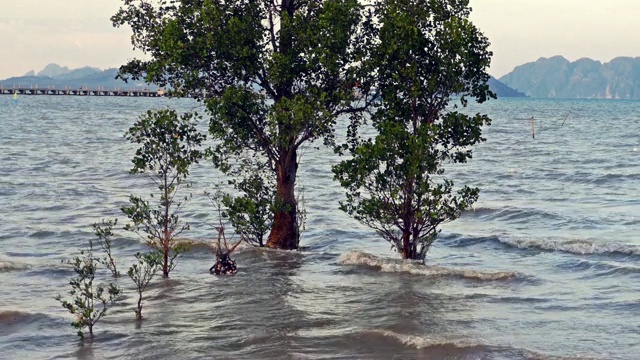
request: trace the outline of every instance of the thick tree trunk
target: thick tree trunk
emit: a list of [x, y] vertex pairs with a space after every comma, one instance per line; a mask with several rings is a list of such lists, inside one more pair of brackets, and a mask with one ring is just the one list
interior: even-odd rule
[[297, 221], [297, 206], [295, 196], [295, 185], [297, 170], [297, 155], [295, 150], [291, 151], [281, 151], [279, 160], [276, 164], [277, 182], [276, 205], [276, 210], [273, 223], [266, 246], [268, 247], [288, 250], [297, 249], [299, 245], [299, 231]]
[[413, 244], [412, 245], [410, 233], [406, 232], [404, 232], [402, 238], [402, 249], [400, 249], [400, 253], [402, 258], [405, 259], [415, 259], [416, 255]]
[[[294, 146], [296, 137], [289, 125], [285, 123], [278, 123], [279, 135], [289, 137], [291, 148], [284, 147], [279, 149], [278, 159], [275, 163], [276, 177], [276, 208], [272, 227], [266, 245], [267, 247], [290, 250], [299, 248], [299, 230], [297, 224], [297, 209], [295, 195], [295, 185], [297, 170], [297, 152]], [[281, 56], [288, 56], [293, 44], [293, 32], [289, 21], [280, 23], [278, 51]], [[283, 98], [291, 98], [293, 83], [293, 79], [284, 79], [278, 86], [274, 102], [278, 103]], [[282, 0], [280, 10], [280, 19], [286, 16], [293, 20], [295, 8], [294, 0]]]

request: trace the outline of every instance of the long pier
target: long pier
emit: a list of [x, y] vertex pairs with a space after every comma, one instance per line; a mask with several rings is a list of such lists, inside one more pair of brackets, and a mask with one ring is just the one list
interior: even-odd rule
[[5, 87], [4, 85], [0, 85], [0, 95], [12, 95], [16, 94], [21, 95], [60, 95], [83, 96], [118, 96], [141, 97], [161, 97], [166, 95], [164, 89], [153, 90], [136, 88], [124, 89], [117, 87], [113, 89], [108, 89], [104, 87], [99, 87], [96, 89], [91, 89], [87, 87], [73, 88], [69, 86], [62, 89], [58, 89], [53, 86], [49, 86], [46, 88], [35, 86], [24, 87], [19, 85], [11, 87]]

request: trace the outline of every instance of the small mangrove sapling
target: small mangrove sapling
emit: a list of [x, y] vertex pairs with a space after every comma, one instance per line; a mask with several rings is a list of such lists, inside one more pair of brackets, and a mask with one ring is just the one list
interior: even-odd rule
[[63, 307], [77, 317], [71, 324], [77, 331], [78, 336], [83, 340], [85, 339], [84, 333], [87, 328], [90, 338], [93, 338], [93, 329], [96, 323], [107, 314], [107, 310], [111, 307], [120, 295], [120, 290], [110, 282], [105, 292], [105, 288], [101, 285], [95, 284], [96, 280], [96, 271], [100, 262], [93, 254], [93, 241], [89, 240], [89, 248], [80, 252], [81, 256], [65, 262], [72, 265], [76, 276], [69, 281], [72, 289], [69, 293], [72, 297], [71, 301], [63, 300], [61, 296], [54, 298], [59, 301]]
[[142, 320], [142, 304], [143, 294], [152, 279], [160, 268], [162, 263], [162, 254], [156, 251], [145, 254], [137, 253], [136, 254], [137, 263], [134, 263], [129, 269], [127, 273], [136, 286], [136, 290], [138, 294], [137, 308], [134, 311], [136, 315], [136, 320]]
[[193, 118], [199, 115], [188, 113], [178, 115], [175, 110], [164, 109], [145, 112], [124, 136], [132, 142], [140, 145], [136, 152], [132, 161], [134, 165], [130, 172], [134, 174], [145, 174], [150, 178], [160, 193], [156, 204], [152, 206], [149, 201], [137, 196], [131, 195], [129, 200], [132, 205], [122, 208], [123, 213], [132, 221], [124, 228], [136, 233], [143, 238], [150, 247], [162, 253], [162, 275], [167, 278], [176, 265], [176, 258], [187, 249], [176, 241], [177, 235], [190, 228], [187, 223], [182, 224], [178, 215], [182, 205], [190, 198], [191, 194], [175, 199], [180, 187], [189, 187], [187, 180], [190, 166], [202, 159], [203, 154], [199, 149], [205, 138], [196, 128]]
[[110, 270], [114, 277], [117, 278], [121, 275], [117, 269], [116, 262], [112, 252], [112, 239], [114, 235], [112, 231], [113, 227], [117, 224], [117, 219], [111, 220], [106, 220], [102, 219], [101, 223], [96, 223], [92, 225], [95, 233], [98, 239], [99, 244], [106, 256], [104, 259], [100, 259], [99, 262], [103, 264]]

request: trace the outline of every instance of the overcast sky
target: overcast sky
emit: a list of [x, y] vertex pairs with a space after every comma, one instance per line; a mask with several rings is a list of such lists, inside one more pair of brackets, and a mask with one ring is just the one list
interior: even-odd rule
[[[640, 0], [470, 0], [473, 11], [471, 18], [490, 40], [494, 55], [490, 73], [498, 77], [510, 72], [515, 66], [544, 57], [562, 55], [572, 61], [582, 57], [587, 57], [606, 62], [617, 56], [640, 56]], [[0, 79], [22, 75], [30, 70], [40, 71], [49, 62], [72, 68], [90, 66], [102, 68], [117, 67], [133, 57], [129, 29], [114, 29], [109, 20], [123, 1], [116, 0], [0, 0]]]

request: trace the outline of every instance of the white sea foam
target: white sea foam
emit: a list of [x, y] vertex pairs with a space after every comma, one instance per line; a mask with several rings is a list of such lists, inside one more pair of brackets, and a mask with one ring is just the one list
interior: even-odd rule
[[498, 237], [498, 241], [507, 245], [523, 249], [537, 249], [555, 251], [562, 251], [570, 253], [583, 255], [596, 254], [610, 254], [615, 253], [629, 255], [640, 255], [640, 246], [620, 244], [599, 244], [585, 240], [560, 241], [525, 239], [516, 239], [505, 237]]
[[351, 251], [339, 256], [338, 263], [342, 265], [364, 265], [378, 269], [383, 272], [402, 272], [430, 277], [459, 277], [472, 280], [490, 281], [497, 280], [508, 280], [522, 275], [518, 273], [507, 271], [499, 271], [495, 272], [466, 269], [455, 269], [429, 265], [425, 265], [410, 261], [386, 258], [380, 258], [368, 253], [360, 251]]

